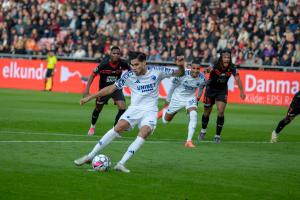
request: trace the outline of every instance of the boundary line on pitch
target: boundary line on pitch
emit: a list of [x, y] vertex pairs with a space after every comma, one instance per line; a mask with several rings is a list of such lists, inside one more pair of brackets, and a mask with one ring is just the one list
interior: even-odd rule
[[[97, 141], [81, 140], [83, 141], [77, 140], [3, 140], [5, 141], [0, 141], [0, 145], [2, 143], [97, 143]], [[271, 144], [270, 142], [264, 141], [222, 141], [221, 144]], [[153, 144], [173, 143], [179, 144], [180, 143], [184, 144], [184, 141], [173, 141], [151, 140], [147, 140], [146, 143]], [[112, 141], [112, 143], [120, 143], [118, 144], [126, 143], [130, 143], [133, 141], [127, 140], [114, 140], [116, 141]], [[284, 142], [279, 142], [279, 144], [295, 144], [300, 143], [300, 142], [296, 141], [295, 142], [291, 141], [282, 141]], [[213, 141], [201, 141], [194, 144], [207, 143], [216, 143]]]
[[[4, 141], [0, 141], [0, 143], [95, 143], [98, 141], [94, 140], [6, 140]], [[98, 139], [102, 136], [92, 136], [84, 135], [72, 134], [60, 133], [38, 132], [26, 132], [10, 131], [2, 130], [1, 129], [0, 134], [16, 134], [33, 135], [37, 135], [58, 136], [64, 136], [81, 137]], [[270, 142], [268, 141], [223, 141], [220, 143], [231, 144], [270, 144]], [[155, 139], [150, 139], [145, 142], [148, 143], [169, 143], [167, 142], [183, 143], [184, 141], [185, 140], [175, 139], [157, 139], [153, 138]], [[122, 136], [121, 138], [126, 139], [124, 140], [116, 140], [112, 142], [114, 143], [124, 143], [133, 142], [129, 139], [133, 139], [136, 137], [126, 137]], [[283, 142], [278, 142], [281, 143], [300, 143], [300, 141], [281, 141]], [[206, 140], [208, 141], [195, 142], [198, 143], [214, 143], [214, 141], [210, 141]]]

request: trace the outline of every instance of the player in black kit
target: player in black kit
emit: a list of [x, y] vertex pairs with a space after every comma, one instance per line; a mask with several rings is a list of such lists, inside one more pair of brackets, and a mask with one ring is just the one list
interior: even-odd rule
[[206, 129], [209, 121], [209, 117], [212, 110], [213, 105], [216, 104], [218, 114], [217, 119], [216, 134], [213, 140], [218, 144], [221, 140], [221, 132], [224, 122], [224, 113], [226, 106], [227, 102], [228, 88], [227, 83], [231, 75], [233, 75], [235, 79], [240, 90], [240, 95], [241, 99], [245, 99], [245, 95], [242, 83], [240, 79], [239, 75], [235, 66], [231, 60], [231, 49], [226, 49], [221, 52], [220, 57], [217, 62], [214, 66], [210, 66], [207, 70], [210, 74], [207, 83], [204, 101], [204, 112], [202, 116], [202, 128], [198, 137], [199, 140], [204, 140], [206, 133]]
[[[114, 84], [116, 80], [120, 78], [122, 74], [122, 71], [131, 69], [130, 68], [129, 64], [124, 60], [120, 58], [121, 54], [121, 49], [115, 46], [111, 48], [110, 57], [106, 58], [95, 68], [90, 76], [85, 90], [83, 94], [83, 98], [89, 94], [90, 87], [96, 75], [100, 75], [99, 86], [99, 90], [107, 86]], [[125, 99], [122, 90], [117, 90], [110, 95], [96, 99], [96, 106], [92, 114], [91, 125], [87, 135], [93, 135], [95, 130], [95, 125], [99, 115], [102, 110], [103, 106], [107, 103], [110, 98], [112, 97], [119, 110], [115, 118], [114, 126], [117, 123], [121, 115], [125, 112], [126, 108]]]
[[278, 138], [279, 134], [284, 127], [288, 124], [299, 114], [300, 114], [300, 91], [298, 91], [294, 96], [292, 102], [291, 102], [287, 113], [284, 119], [281, 120], [278, 124], [276, 128], [272, 133], [271, 139], [271, 143], [276, 143]]

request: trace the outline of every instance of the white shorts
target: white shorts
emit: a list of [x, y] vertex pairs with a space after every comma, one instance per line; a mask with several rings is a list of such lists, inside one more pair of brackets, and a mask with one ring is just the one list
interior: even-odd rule
[[171, 101], [168, 107], [166, 112], [169, 114], [173, 114], [180, 110], [181, 109], [185, 107], [186, 111], [187, 110], [192, 107], [197, 108], [197, 101], [195, 96], [194, 98], [192, 98], [186, 101], [179, 101], [175, 99], [171, 99]]
[[119, 120], [124, 119], [122, 120], [126, 120], [130, 125], [132, 130], [137, 124], [139, 129], [146, 125], [150, 127], [153, 133], [154, 129], [155, 130], [157, 122], [157, 111], [149, 111], [139, 110], [135, 108], [131, 108], [129, 107], [122, 116], [121, 116]]

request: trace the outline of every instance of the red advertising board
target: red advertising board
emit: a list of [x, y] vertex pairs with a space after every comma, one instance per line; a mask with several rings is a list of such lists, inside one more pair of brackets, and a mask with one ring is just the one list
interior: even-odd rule
[[[1, 72], [0, 77], [0, 88], [14, 88], [21, 89], [44, 90], [44, 78], [46, 70], [46, 62], [42, 60], [1, 59], [0, 60], [0, 68]], [[92, 72], [92, 70], [98, 65], [94, 63], [70, 62], [58, 61], [55, 69], [53, 87], [53, 91], [81, 93], [86, 85], [86, 80]], [[96, 78], [92, 87], [92, 91], [96, 92], [98, 80]]]
[[[239, 90], [235, 82], [233, 77], [228, 81], [229, 93], [228, 102], [255, 104], [282, 105], [288, 105], [296, 92], [299, 91], [300, 85], [300, 73], [268, 71], [244, 70], [240, 70], [240, 76], [244, 86], [247, 97], [244, 101], [239, 98]], [[45, 61], [41, 60], [4, 59], [0, 59], [0, 88], [32, 89], [33, 90], [43, 90], [44, 86], [44, 77], [46, 69], [46, 65]], [[53, 91], [66, 92], [81, 93], [85, 87], [87, 78], [92, 72], [92, 70], [98, 65], [95, 63], [91, 63], [58, 61], [55, 71], [54, 80]], [[164, 79], [160, 87], [160, 97], [165, 97], [170, 87], [170, 79]], [[98, 77], [93, 83], [91, 91], [96, 92], [98, 85]], [[129, 88], [124, 89], [125, 94], [130, 95]]]
[[233, 77], [228, 81], [229, 93], [228, 98], [229, 102], [242, 103], [250, 104], [285, 105], [289, 105], [294, 95], [300, 88], [300, 73], [288, 72], [267, 71], [247, 70], [239, 70], [241, 80], [244, 86], [245, 92], [247, 96], [245, 100], [241, 100], [239, 97], [239, 91], [238, 87], [235, 82]]

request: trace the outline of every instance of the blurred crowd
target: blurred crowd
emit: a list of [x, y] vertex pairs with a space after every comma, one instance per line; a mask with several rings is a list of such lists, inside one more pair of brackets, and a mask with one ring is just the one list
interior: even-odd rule
[[224, 48], [232, 48], [232, 57], [235, 64], [258, 65], [300, 66], [300, 4], [295, 0], [201, 0], [195, 1], [185, 0], [53, 0], [0, 0], [0, 53], [46, 55], [49, 50], [54, 50], [57, 56], [65, 56], [77, 58], [101, 58], [108, 54], [111, 46], [118, 46], [122, 49], [125, 59], [130, 50], [138, 50], [147, 53], [151, 61], [174, 61], [176, 55], [184, 54], [187, 61], [197, 60], [203, 63], [209, 63], [216, 59], [218, 51]]

